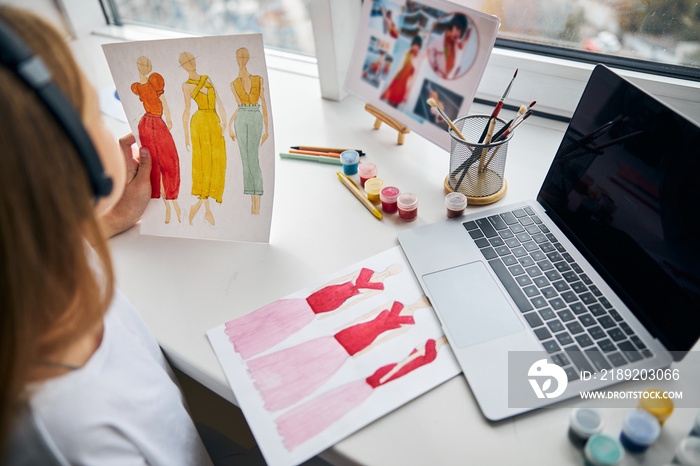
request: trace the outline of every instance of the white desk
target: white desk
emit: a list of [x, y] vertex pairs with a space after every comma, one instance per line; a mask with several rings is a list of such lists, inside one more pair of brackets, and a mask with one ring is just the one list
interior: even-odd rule
[[[322, 100], [316, 78], [270, 69], [271, 102], [277, 153], [299, 144], [362, 148], [368, 155], [364, 158], [377, 164], [380, 178], [404, 191], [417, 192], [420, 200], [418, 220], [407, 224], [394, 215], [378, 221], [337, 181], [337, 166], [277, 158], [275, 200], [270, 244], [233, 243], [140, 236], [137, 226], [111, 240], [119, 287], [137, 308], [175, 366], [226, 399], [235, 400], [205, 334], [207, 330], [313, 283], [340, 269], [397, 245], [396, 235], [399, 230], [445, 219], [443, 182], [448, 169], [448, 154], [415, 134], [408, 134], [404, 146], [396, 146], [397, 133], [384, 125], [379, 131], [372, 130], [373, 118], [363, 110], [363, 103], [353, 97], [339, 103]], [[483, 419], [464, 378], [460, 375], [336, 445], [322, 456], [335, 463], [360, 464], [582, 464], [581, 454], [567, 441], [568, 415], [574, 401], [495, 424]], [[506, 176], [509, 188], [501, 204], [535, 197], [564, 131], [564, 124], [540, 121], [535, 116], [519, 129], [509, 148]], [[669, 462], [672, 450], [688, 430], [696, 410], [678, 410], [663, 428], [663, 435], [644, 465]], [[607, 432], [617, 436], [625, 410], [606, 410]], [[184, 193], [179, 203], [186, 210], [191, 203]], [[639, 464], [639, 458], [628, 458], [628, 464]], [[491, 109], [474, 107], [473, 112], [487, 112]], [[468, 213], [478, 212], [478, 208], [470, 207]], [[129, 132], [124, 123], [122, 133]]]

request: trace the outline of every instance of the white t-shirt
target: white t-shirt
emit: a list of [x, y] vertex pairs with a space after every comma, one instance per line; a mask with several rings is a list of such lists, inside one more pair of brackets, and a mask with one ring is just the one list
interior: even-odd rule
[[212, 464], [186, 408], [179, 386], [157, 343], [133, 307], [119, 291], [115, 291], [114, 299], [104, 319], [104, 334], [100, 346], [84, 367], [35, 386], [28, 406], [44, 442], [55, 447], [70, 465], [198, 465]]

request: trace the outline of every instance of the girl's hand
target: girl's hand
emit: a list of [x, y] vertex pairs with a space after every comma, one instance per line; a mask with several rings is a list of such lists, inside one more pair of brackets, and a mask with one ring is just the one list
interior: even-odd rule
[[135, 145], [136, 141], [134, 135], [131, 133], [118, 140], [126, 161], [127, 173], [127, 183], [123, 194], [119, 201], [106, 212], [101, 217], [107, 238], [111, 237], [128, 229], [140, 220], [151, 197], [151, 191], [150, 174], [152, 163], [150, 152], [147, 148], [143, 147], [137, 153]]

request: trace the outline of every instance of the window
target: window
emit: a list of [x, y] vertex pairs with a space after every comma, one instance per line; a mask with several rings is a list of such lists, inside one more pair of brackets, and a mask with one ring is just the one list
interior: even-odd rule
[[147, 25], [200, 34], [216, 35], [246, 33], [262, 33], [265, 46], [313, 56], [315, 52], [308, 0], [173, 0], [169, 1], [157, 0], [103, 0], [116, 24], [132, 24]]
[[700, 79], [700, 4], [693, 0], [579, 0], [574, 2], [563, 0], [485, 0], [483, 9], [502, 18], [498, 45], [514, 49], [527, 50], [588, 61], [606, 61], [610, 64], [632, 69], [639, 69], [683, 78]]
[[[604, 62], [645, 89], [698, 121], [700, 116], [700, 5], [696, 0], [459, 0], [462, 4], [501, 17], [502, 24], [494, 51], [477, 93], [479, 100], [496, 102], [516, 67], [520, 72], [508, 100], [515, 105], [537, 99], [538, 114], [549, 114], [565, 118], [572, 114], [595, 62]], [[100, 0], [109, 22], [129, 26], [137, 24], [204, 34], [224, 34], [246, 32], [261, 32], [267, 47], [305, 55], [306, 65], [314, 68], [314, 43], [309, 4], [313, 2], [337, 9], [359, 8], [359, 0]], [[60, 0], [71, 18], [84, 14], [87, 2], [83, 0]], [[329, 17], [322, 17], [319, 22], [325, 26], [331, 23]], [[335, 62], [335, 56], [325, 60], [322, 55], [318, 61]], [[343, 86], [341, 79], [334, 85]]]
[[[700, 79], [700, 4], [692, 0], [501, 0], [471, 0], [470, 6], [501, 18], [502, 23], [497, 46], [593, 62], [607, 60], [610, 64], [692, 79]], [[202, 34], [262, 33], [267, 46], [308, 55], [315, 54], [308, 0], [104, 0], [117, 24], [142, 24]]]

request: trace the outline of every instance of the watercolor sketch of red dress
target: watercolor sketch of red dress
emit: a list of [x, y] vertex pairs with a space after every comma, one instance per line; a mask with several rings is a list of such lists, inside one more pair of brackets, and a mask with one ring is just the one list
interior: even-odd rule
[[[164, 96], [165, 81], [159, 73], [151, 73], [151, 61], [146, 57], [140, 57], [137, 62], [141, 81], [131, 84], [131, 91], [138, 96], [143, 105], [145, 112], [141, 118], [138, 126], [140, 145], [149, 149], [153, 160], [150, 176], [151, 186], [151, 198], [157, 199], [161, 197], [161, 190], [166, 206], [166, 223], [170, 222], [170, 207], [167, 201], [172, 201], [179, 221], [181, 220], [179, 207], [177, 203], [180, 185], [180, 171], [179, 158], [175, 144], [170, 131], [172, 123], [168, 106]], [[164, 115], [166, 122], [162, 121]]]
[[432, 362], [437, 358], [438, 350], [447, 342], [443, 336], [440, 340], [428, 339], [426, 343], [414, 349], [407, 358], [398, 363], [386, 365], [378, 369], [369, 377], [345, 384], [330, 390], [310, 400], [291, 409], [280, 416], [275, 420], [279, 434], [283, 437], [284, 446], [290, 451], [335, 423], [349, 412], [358, 407], [378, 388]]
[[265, 408], [270, 411], [276, 411], [291, 406], [314, 392], [333, 376], [345, 363], [350, 357], [362, 354], [385, 341], [406, 331], [415, 324], [413, 314], [416, 309], [430, 306], [425, 298], [421, 298], [415, 304], [405, 307], [402, 303], [394, 301], [390, 310], [384, 306], [371, 314], [377, 314], [372, 320], [350, 325], [331, 336], [324, 336], [247, 361], [249, 375], [265, 402]]
[[[317, 315], [335, 312], [373, 296], [384, 289], [383, 280], [402, 271], [402, 266], [393, 265], [378, 273], [363, 267], [359, 272], [333, 281], [309, 295], [306, 299], [280, 299], [239, 318], [226, 323], [226, 332], [235, 349], [243, 359], [248, 359], [271, 348], [310, 323]], [[350, 299], [361, 294], [362, 298]]]

